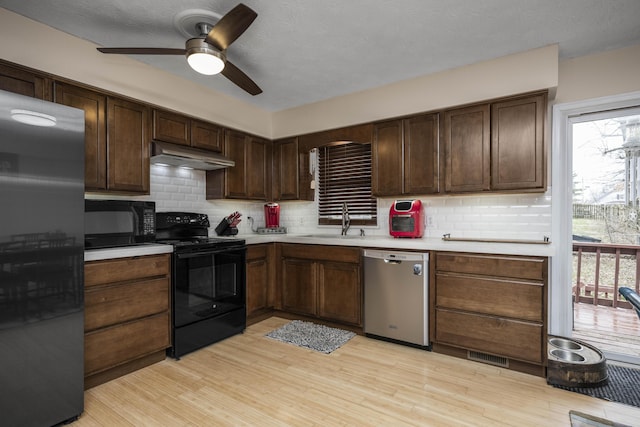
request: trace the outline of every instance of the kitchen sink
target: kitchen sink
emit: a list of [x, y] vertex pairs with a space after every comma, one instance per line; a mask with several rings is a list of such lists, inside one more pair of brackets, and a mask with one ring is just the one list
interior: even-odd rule
[[309, 234], [307, 235], [302, 235], [298, 237], [302, 237], [317, 238], [330, 239], [359, 239], [363, 237], [356, 235], [349, 235], [327, 234]]

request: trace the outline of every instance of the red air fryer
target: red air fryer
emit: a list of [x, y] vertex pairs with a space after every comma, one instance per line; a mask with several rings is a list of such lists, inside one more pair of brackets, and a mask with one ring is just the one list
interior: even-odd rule
[[264, 205], [265, 223], [265, 228], [279, 228], [280, 206], [276, 203], [267, 203]]
[[397, 200], [391, 205], [389, 216], [389, 229], [390, 235], [396, 238], [402, 237], [409, 238], [419, 238], [423, 236], [424, 228], [424, 212], [422, 204], [420, 200]]

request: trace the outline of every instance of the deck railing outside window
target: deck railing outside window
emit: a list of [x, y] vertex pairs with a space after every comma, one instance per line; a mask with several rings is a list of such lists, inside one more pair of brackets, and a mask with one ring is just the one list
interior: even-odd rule
[[573, 241], [573, 297], [575, 302], [606, 306], [632, 309], [631, 305], [618, 294], [619, 287], [626, 286], [639, 291], [640, 265], [640, 246], [627, 245], [577, 242]]

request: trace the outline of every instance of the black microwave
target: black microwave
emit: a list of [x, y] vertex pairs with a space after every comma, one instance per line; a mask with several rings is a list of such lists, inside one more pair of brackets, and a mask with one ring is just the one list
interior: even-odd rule
[[155, 208], [155, 202], [145, 201], [110, 200], [85, 200], [85, 249], [92, 249], [125, 246], [154, 242], [156, 237]]

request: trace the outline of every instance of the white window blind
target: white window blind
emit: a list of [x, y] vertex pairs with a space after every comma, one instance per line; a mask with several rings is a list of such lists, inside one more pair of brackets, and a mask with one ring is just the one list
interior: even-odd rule
[[347, 203], [351, 225], [377, 225], [377, 199], [371, 195], [371, 143], [341, 142], [318, 148], [318, 165], [319, 181], [318, 185], [319, 205], [319, 224], [341, 224], [343, 203]]

